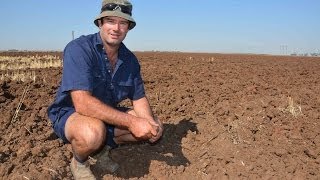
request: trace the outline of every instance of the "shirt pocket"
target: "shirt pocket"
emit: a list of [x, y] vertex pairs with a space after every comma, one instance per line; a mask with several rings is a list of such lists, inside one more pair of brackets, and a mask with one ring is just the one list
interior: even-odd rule
[[92, 95], [96, 97], [100, 100], [106, 103], [111, 103], [113, 98], [112, 95], [112, 90], [111, 92], [109, 87], [108, 89], [108, 81], [104, 72], [100, 70], [98, 70], [93, 72], [93, 88]]
[[106, 77], [104, 72], [100, 70], [94, 70], [93, 74], [92, 72], [93, 80], [92, 84], [93, 89], [95, 89], [100, 86], [103, 85], [107, 84], [106, 83]]
[[128, 98], [131, 99], [132, 99], [132, 97], [134, 89], [133, 86], [134, 88], [134, 83], [132, 78], [128, 78], [130, 79], [120, 81], [116, 83], [115, 91], [117, 95], [117, 102], [119, 102], [123, 100]]

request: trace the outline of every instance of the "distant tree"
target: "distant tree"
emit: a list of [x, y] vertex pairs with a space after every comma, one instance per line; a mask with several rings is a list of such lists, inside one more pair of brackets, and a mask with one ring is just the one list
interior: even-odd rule
[[9, 49], [8, 52], [18, 52], [20, 50], [14, 49]]

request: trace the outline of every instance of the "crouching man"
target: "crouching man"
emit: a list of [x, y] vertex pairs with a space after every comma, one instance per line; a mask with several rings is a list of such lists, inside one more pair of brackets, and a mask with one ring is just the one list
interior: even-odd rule
[[[63, 57], [63, 73], [60, 87], [59, 87], [56, 98], [52, 105], [48, 109], [48, 115], [52, 122], [55, 133], [66, 143], [70, 143], [73, 151], [73, 157], [70, 164], [72, 173], [75, 179], [96, 179], [91, 171], [87, 160], [90, 155], [96, 153], [101, 166], [106, 166], [107, 170], [113, 172], [117, 170], [118, 164], [112, 161], [108, 155], [108, 151], [109, 147], [116, 148], [119, 144], [132, 142], [143, 141], [156, 142], [162, 136], [163, 128], [161, 121], [154, 117], [145, 93], [143, 81], [140, 72], [140, 66], [136, 57], [122, 42], [125, 38], [128, 32], [135, 27], [136, 23], [132, 17], [132, 4], [126, 0], [103, 0], [101, 11], [98, 17], [94, 20], [94, 24], [99, 28], [99, 32], [90, 35], [82, 36], [72, 41], [65, 47]], [[133, 105], [132, 109], [118, 107], [118, 104], [125, 99], [130, 99]]]

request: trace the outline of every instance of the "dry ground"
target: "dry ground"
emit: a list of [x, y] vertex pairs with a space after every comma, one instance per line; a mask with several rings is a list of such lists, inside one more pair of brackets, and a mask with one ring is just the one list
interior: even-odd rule
[[[154, 145], [146, 144], [126, 145], [112, 151], [112, 158], [122, 166], [114, 175], [95, 170], [95, 174], [102, 179], [258, 179], [320, 179], [320, 95], [320, 58], [245, 55], [201, 54], [147, 52], [149, 53], [136, 53], [140, 60], [147, 93], [153, 109], [164, 122], [165, 131], [162, 140]], [[0, 86], [0, 179], [71, 179], [72, 175], [68, 166], [72, 155], [69, 146], [62, 143], [53, 132], [46, 114], [47, 107], [53, 101], [61, 76], [61, 68], [36, 70], [36, 82], [1, 81]], [[21, 100], [25, 87], [27, 91], [16, 118], [12, 118]]]

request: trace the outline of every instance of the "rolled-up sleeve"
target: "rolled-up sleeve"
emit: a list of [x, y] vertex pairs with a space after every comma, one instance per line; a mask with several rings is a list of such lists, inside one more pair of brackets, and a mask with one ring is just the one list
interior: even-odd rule
[[62, 77], [61, 88], [62, 92], [64, 92], [72, 90], [81, 90], [92, 91], [93, 89], [93, 78], [91, 70], [91, 66], [90, 59], [84, 49], [77, 43], [72, 42], [74, 43], [69, 43], [66, 47], [64, 51], [63, 62], [63, 73]]

